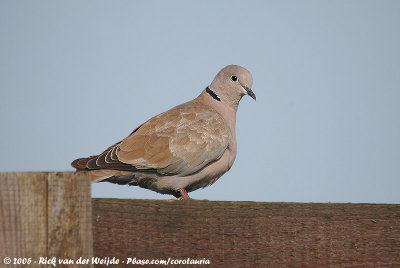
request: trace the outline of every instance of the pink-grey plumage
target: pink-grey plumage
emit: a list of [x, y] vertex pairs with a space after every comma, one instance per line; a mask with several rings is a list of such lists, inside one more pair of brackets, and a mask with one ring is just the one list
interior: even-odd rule
[[83, 170], [90, 171], [92, 178], [92, 182], [107, 181], [112, 183], [134, 185], [149, 189], [164, 194], [170, 194], [180, 199], [189, 199], [188, 192], [210, 185], [230, 169], [236, 157], [237, 147], [235, 128], [236, 122], [236, 113], [239, 102], [244, 95], [248, 95], [255, 99], [255, 95], [251, 89], [253, 81], [250, 72], [244, 68], [236, 65], [229, 65], [222, 69], [216, 76], [212, 82], [197, 98], [173, 108], [150, 119], [135, 129], [129, 136], [106, 149], [102, 154], [74, 160], [71, 165], [79, 171]]

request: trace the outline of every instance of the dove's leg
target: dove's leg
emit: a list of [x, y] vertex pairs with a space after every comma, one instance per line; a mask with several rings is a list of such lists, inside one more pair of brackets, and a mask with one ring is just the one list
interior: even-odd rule
[[181, 200], [187, 200], [191, 199], [186, 190], [184, 189], [180, 189], [179, 191], [181, 195], [178, 199]]

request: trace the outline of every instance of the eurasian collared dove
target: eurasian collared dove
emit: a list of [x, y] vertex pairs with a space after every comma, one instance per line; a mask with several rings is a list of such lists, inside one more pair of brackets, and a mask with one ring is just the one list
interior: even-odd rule
[[107, 181], [112, 183], [134, 185], [149, 189], [164, 194], [170, 194], [180, 199], [190, 199], [188, 192], [211, 185], [226, 172], [230, 169], [235, 159], [237, 151], [237, 145], [235, 129], [237, 108], [240, 100], [246, 94], [256, 99], [255, 95], [251, 89], [252, 85], [252, 74], [244, 68], [236, 65], [229, 65], [222, 69], [216, 76], [210, 85], [195, 99], [175, 107], [152, 118], [135, 129], [128, 137], [106, 149], [102, 154], [85, 158], [76, 159], [70, 164], [79, 171], [84, 170], [91, 172], [92, 182]]

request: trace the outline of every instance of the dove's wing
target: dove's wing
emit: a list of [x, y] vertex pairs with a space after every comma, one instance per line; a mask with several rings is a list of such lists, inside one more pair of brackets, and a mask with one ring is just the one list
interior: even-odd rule
[[228, 132], [223, 119], [218, 113], [208, 107], [202, 106], [178, 106], [151, 119], [139, 127], [129, 136], [120, 142], [111, 146], [99, 156], [94, 156], [88, 161], [86, 165], [88, 169], [111, 169], [129, 171], [143, 171], [156, 172], [162, 175], [172, 175], [185, 176], [196, 173], [209, 164], [219, 159], [225, 151], [228, 146]]

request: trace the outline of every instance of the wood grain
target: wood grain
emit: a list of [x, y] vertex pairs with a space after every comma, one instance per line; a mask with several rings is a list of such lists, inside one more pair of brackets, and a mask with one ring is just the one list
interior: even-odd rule
[[[0, 268], [4, 265], [4, 258], [9, 256], [12, 260], [12, 267], [28, 267], [24, 265], [14, 265], [14, 258], [31, 258], [32, 262], [29, 267], [53, 267], [50, 265], [40, 264], [40, 257], [61, 259], [66, 258], [75, 260], [81, 257], [89, 257], [93, 256], [92, 245], [92, 217], [89, 177], [85, 174], [75, 174], [71, 172], [58, 173], [38, 172], [14, 173], [0, 173]], [[82, 267], [82, 265], [57, 265], [57, 267]]]
[[[340, 204], [229, 202], [154, 200], [90, 199], [89, 177], [84, 173], [0, 173], [0, 268], [5, 257], [26, 258], [51, 257], [75, 259], [81, 257], [117, 258], [121, 260], [119, 267], [132, 265], [120, 264], [128, 258], [147, 259], [209, 259], [211, 263], [205, 267], [378, 267], [400, 267], [400, 205], [382, 204]], [[57, 267], [82, 267], [82, 265], [57, 265]], [[46, 265], [31, 264], [30, 267], [49, 267]], [[12, 267], [27, 267], [23, 265], [12, 265]]]
[[90, 182], [86, 173], [67, 173], [50, 173], [48, 177], [48, 188], [50, 189], [48, 193], [48, 256], [57, 256], [60, 258], [78, 259], [79, 257], [88, 258], [93, 256], [92, 247], [93, 242], [92, 237], [92, 218], [90, 188]]
[[32, 256], [45, 256], [47, 252], [47, 178], [47, 174], [43, 173], [0, 173], [0, 266], [3, 265], [3, 261], [4, 257], [19, 258], [26, 258]]
[[93, 199], [94, 254], [99, 257], [116, 257], [122, 260], [127, 258], [150, 259], [170, 258], [177, 259], [210, 259], [211, 264], [205, 267], [353, 267], [396, 267], [400, 266], [400, 206], [381, 204], [331, 204], [233, 202], [140, 200]]

